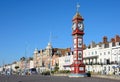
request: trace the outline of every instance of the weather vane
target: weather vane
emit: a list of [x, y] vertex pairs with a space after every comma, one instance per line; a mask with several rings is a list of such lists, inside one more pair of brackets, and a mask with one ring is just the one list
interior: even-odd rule
[[77, 12], [79, 12], [79, 8], [80, 6], [78, 2], [76, 8], [77, 8]]

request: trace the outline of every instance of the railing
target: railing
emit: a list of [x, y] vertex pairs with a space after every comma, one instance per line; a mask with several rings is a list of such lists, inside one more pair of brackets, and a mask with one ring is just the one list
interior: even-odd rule
[[120, 62], [113, 61], [115, 62], [103, 63], [96, 62], [92, 63], [94, 62], [84, 63], [86, 65], [112, 65], [113, 64], [120, 65]]

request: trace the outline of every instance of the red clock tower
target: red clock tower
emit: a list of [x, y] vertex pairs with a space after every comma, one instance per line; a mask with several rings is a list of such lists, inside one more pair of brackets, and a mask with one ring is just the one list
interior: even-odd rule
[[74, 52], [73, 50], [74, 55], [73, 53], [73, 59], [74, 61], [72, 65], [71, 66], [71, 71], [72, 75], [71, 73], [70, 77], [84, 77], [85, 75], [85, 65], [83, 63], [83, 42], [84, 28], [84, 24], [83, 23], [84, 19], [83, 18], [78, 11], [79, 7], [80, 7], [78, 3], [77, 6], [77, 11], [75, 15], [72, 20], [73, 24], [72, 29], [73, 43]]

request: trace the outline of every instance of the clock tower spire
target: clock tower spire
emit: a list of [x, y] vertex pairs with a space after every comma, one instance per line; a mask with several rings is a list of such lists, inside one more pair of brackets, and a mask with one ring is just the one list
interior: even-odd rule
[[84, 30], [84, 26], [83, 22], [84, 20], [82, 16], [80, 15], [79, 10], [80, 5], [78, 3], [77, 5], [76, 8], [77, 6], [77, 11], [75, 15], [72, 20], [73, 24], [72, 29], [73, 43], [74, 50], [73, 51], [73, 61], [74, 61], [72, 65], [71, 66], [71, 71], [72, 75], [71, 73], [70, 77], [84, 77], [85, 75], [85, 65], [83, 63], [83, 40]]
[[79, 8], [80, 6], [77, 2], [77, 7], [76, 5], [77, 12], [79, 12]]

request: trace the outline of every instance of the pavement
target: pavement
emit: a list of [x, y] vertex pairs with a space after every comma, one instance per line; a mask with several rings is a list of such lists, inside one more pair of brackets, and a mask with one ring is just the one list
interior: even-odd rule
[[[120, 75], [100, 75], [94, 74], [96, 75], [91, 75], [91, 77], [93, 77], [104, 78], [109, 79], [120, 80]], [[70, 74], [54, 74], [56, 75], [52, 75], [55, 76], [68, 76]]]
[[11, 75], [9, 76], [0, 76], [0, 82], [120, 82], [120, 80], [110, 79], [106, 78], [102, 78], [102, 79], [98, 77], [88, 77], [74, 78], [70, 78], [67, 76], [53, 76], [45, 75], [47, 76], [40, 75], [36, 75], [22, 76], [15, 75]]
[[92, 77], [94, 77], [105, 78], [109, 79], [120, 80], [120, 75], [92, 75]]

